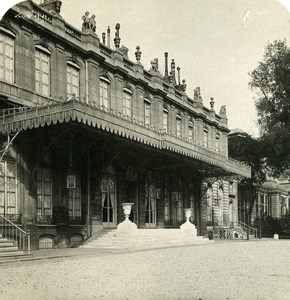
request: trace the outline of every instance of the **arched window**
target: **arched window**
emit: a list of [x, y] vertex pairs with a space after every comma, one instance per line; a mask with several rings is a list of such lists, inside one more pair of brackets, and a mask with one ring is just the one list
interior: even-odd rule
[[207, 222], [212, 222], [213, 218], [213, 205], [212, 201], [213, 193], [212, 187], [209, 187], [206, 192], [206, 196], [207, 212]]
[[192, 121], [189, 121], [188, 124], [188, 139], [189, 143], [193, 143], [194, 133], [194, 125]]
[[16, 169], [17, 171], [16, 163], [11, 161], [1, 161], [0, 164], [0, 214], [9, 218], [10, 219], [15, 219], [17, 212], [17, 199], [16, 192], [17, 194], [16, 175]]
[[146, 98], [144, 98], [144, 124], [146, 125], [150, 125], [151, 123], [151, 103], [150, 99]]
[[114, 167], [110, 164], [106, 169], [102, 177], [101, 185], [102, 199], [102, 222], [104, 227], [114, 227], [116, 224], [116, 173]]
[[163, 128], [162, 128], [166, 134], [168, 131], [168, 109], [164, 107], [163, 110], [163, 122], [162, 124]]
[[216, 152], [220, 152], [220, 133], [218, 132], [216, 133], [215, 144], [215, 150]]
[[37, 195], [37, 222], [40, 223], [48, 224], [51, 222], [52, 216], [52, 174], [51, 169], [39, 166], [36, 170]]
[[222, 186], [220, 185], [218, 189], [218, 195], [217, 199], [218, 203], [217, 202], [218, 210], [218, 221], [221, 222], [223, 221], [223, 205], [224, 191]]
[[181, 137], [181, 129], [182, 131], [181, 127], [181, 123], [182, 119], [180, 115], [176, 115], [176, 133], [177, 137]]
[[131, 116], [132, 94], [133, 94], [131, 90], [127, 88], [124, 88], [123, 91], [123, 115], [131, 118]]
[[46, 96], [50, 96], [50, 60], [51, 52], [46, 48], [40, 45], [36, 45], [35, 48], [35, 91]]
[[203, 136], [203, 144], [205, 148], [208, 148], [208, 127], [204, 127]]
[[73, 235], [70, 239], [70, 246], [73, 247], [80, 245], [80, 244], [83, 240], [83, 236], [80, 234], [75, 234], [77, 235]]
[[39, 249], [53, 249], [54, 245], [54, 239], [53, 237], [48, 235], [44, 235], [39, 238]]
[[68, 207], [69, 219], [70, 223], [77, 223], [77, 224], [81, 223], [81, 179], [80, 174], [76, 174], [76, 183], [75, 188], [72, 188], [68, 189]]
[[100, 78], [100, 104], [101, 108], [108, 109], [110, 108], [110, 91], [109, 93], [110, 85], [111, 81], [106, 77], [102, 76]]
[[67, 98], [70, 99], [79, 99], [80, 97], [80, 91], [79, 87], [80, 77], [80, 69], [79, 65], [71, 61], [67, 61]]
[[15, 35], [7, 29], [0, 27], [0, 79], [3, 80], [7, 81], [11, 83], [14, 83], [14, 45]]

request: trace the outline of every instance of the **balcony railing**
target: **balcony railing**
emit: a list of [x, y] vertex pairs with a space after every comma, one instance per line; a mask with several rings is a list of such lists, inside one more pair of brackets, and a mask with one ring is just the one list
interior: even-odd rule
[[36, 220], [37, 224], [44, 224], [48, 225], [52, 223], [52, 216], [50, 215], [37, 215], [37, 216]]

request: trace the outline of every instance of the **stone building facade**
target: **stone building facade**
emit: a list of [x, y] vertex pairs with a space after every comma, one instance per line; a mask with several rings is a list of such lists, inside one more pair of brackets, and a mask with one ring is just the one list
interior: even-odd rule
[[[270, 216], [274, 218], [280, 218], [284, 214], [289, 213], [290, 199], [290, 185], [289, 181], [283, 181], [267, 176], [266, 181], [260, 186], [252, 186], [249, 184], [238, 184], [238, 218], [242, 223], [247, 223], [248, 216], [247, 215], [251, 209], [250, 223], [253, 224], [256, 218], [265, 217]], [[234, 145], [246, 138], [255, 139], [240, 129], [233, 129], [229, 135], [229, 144]]]
[[[253, 207], [251, 217], [251, 223], [253, 224], [256, 218], [265, 217], [270, 216], [274, 218], [279, 218], [283, 215], [289, 212], [290, 205], [289, 186], [289, 182], [281, 182], [276, 179], [269, 179], [260, 187], [256, 189], [256, 196]], [[240, 187], [239, 194], [239, 219], [244, 223], [246, 219], [246, 212], [247, 206], [250, 202], [252, 197], [252, 193], [250, 190]]]
[[0, 110], [1, 156], [0, 213], [31, 233], [33, 248], [65, 247], [72, 245], [104, 228], [115, 228], [123, 219], [122, 202], [134, 203], [130, 219], [140, 228], [179, 227], [184, 220], [183, 208], [192, 208], [191, 221], [197, 226], [199, 235], [205, 235], [211, 227], [237, 225], [237, 182], [225, 178], [250, 177], [250, 168], [228, 158], [227, 136], [229, 132], [225, 107], [216, 113], [214, 107], [214, 99], [210, 100], [210, 108], [204, 107], [200, 89], [196, 88], [191, 99], [186, 93], [186, 82], [180, 80], [179, 68], [175, 68], [174, 59], [168, 67], [168, 54], [165, 52], [165, 74], [160, 73], [157, 59], [152, 60], [150, 70], [145, 70], [142, 64], [140, 46], [135, 49], [136, 62], [129, 59], [127, 47], [120, 46], [120, 24], [115, 25], [114, 45], [110, 45], [110, 29], [99, 38], [95, 28], [94, 17], [85, 12], [81, 31], [70, 25], [60, 15], [61, 1], [47, 0], [40, 5], [30, 1], [21, 2], [6, 13], [0, 24]]

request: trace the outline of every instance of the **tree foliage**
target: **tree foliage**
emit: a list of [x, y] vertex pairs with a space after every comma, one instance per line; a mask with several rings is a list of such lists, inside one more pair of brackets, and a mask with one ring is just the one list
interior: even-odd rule
[[251, 225], [251, 216], [255, 201], [257, 198], [257, 187], [261, 186], [265, 182], [266, 178], [266, 171], [264, 160], [264, 155], [263, 151], [264, 147], [263, 142], [257, 139], [254, 139], [249, 135], [245, 133], [241, 132], [239, 133], [230, 135], [228, 142], [229, 155], [233, 158], [245, 163], [251, 166], [251, 178], [245, 178], [241, 180], [240, 185], [241, 190], [247, 190], [251, 193], [251, 197], [247, 201], [246, 219], [247, 224]]
[[234, 135], [230, 136], [228, 145], [229, 149], [229, 153], [230, 157], [245, 163], [251, 166], [251, 178], [247, 179], [243, 179], [243, 184], [247, 184], [257, 186], [259, 186], [266, 181], [266, 172], [264, 160], [264, 145], [262, 141], [258, 139], [254, 139], [249, 135], [245, 133]]
[[264, 147], [265, 162], [271, 169], [274, 176], [278, 176], [282, 174], [290, 174], [289, 170], [290, 166], [290, 50], [287, 46], [285, 39], [284, 41], [275, 41], [266, 46], [263, 58], [256, 69], [250, 73], [251, 79], [249, 83], [250, 88], [256, 93], [257, 97], [255, 104], [258, 114], [258, 124], [260, 129], [261, 137]]

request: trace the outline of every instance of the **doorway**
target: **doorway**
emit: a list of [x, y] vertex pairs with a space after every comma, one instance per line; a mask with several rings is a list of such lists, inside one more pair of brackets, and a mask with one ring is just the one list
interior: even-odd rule
[[116, 193], [115, 178], [114, 178], [110, 176], [104, 176], [102, 179], [102, 183], [101, 187], [102, 193], [102, 223], [104, 228], [112, 228], [116, 227]]
[[150, 184], [146, 187], [145, 204], [145, 226], [150, 228], [155, 227], [156, 227], [156, 190], [155, 185], [151, 184]]

